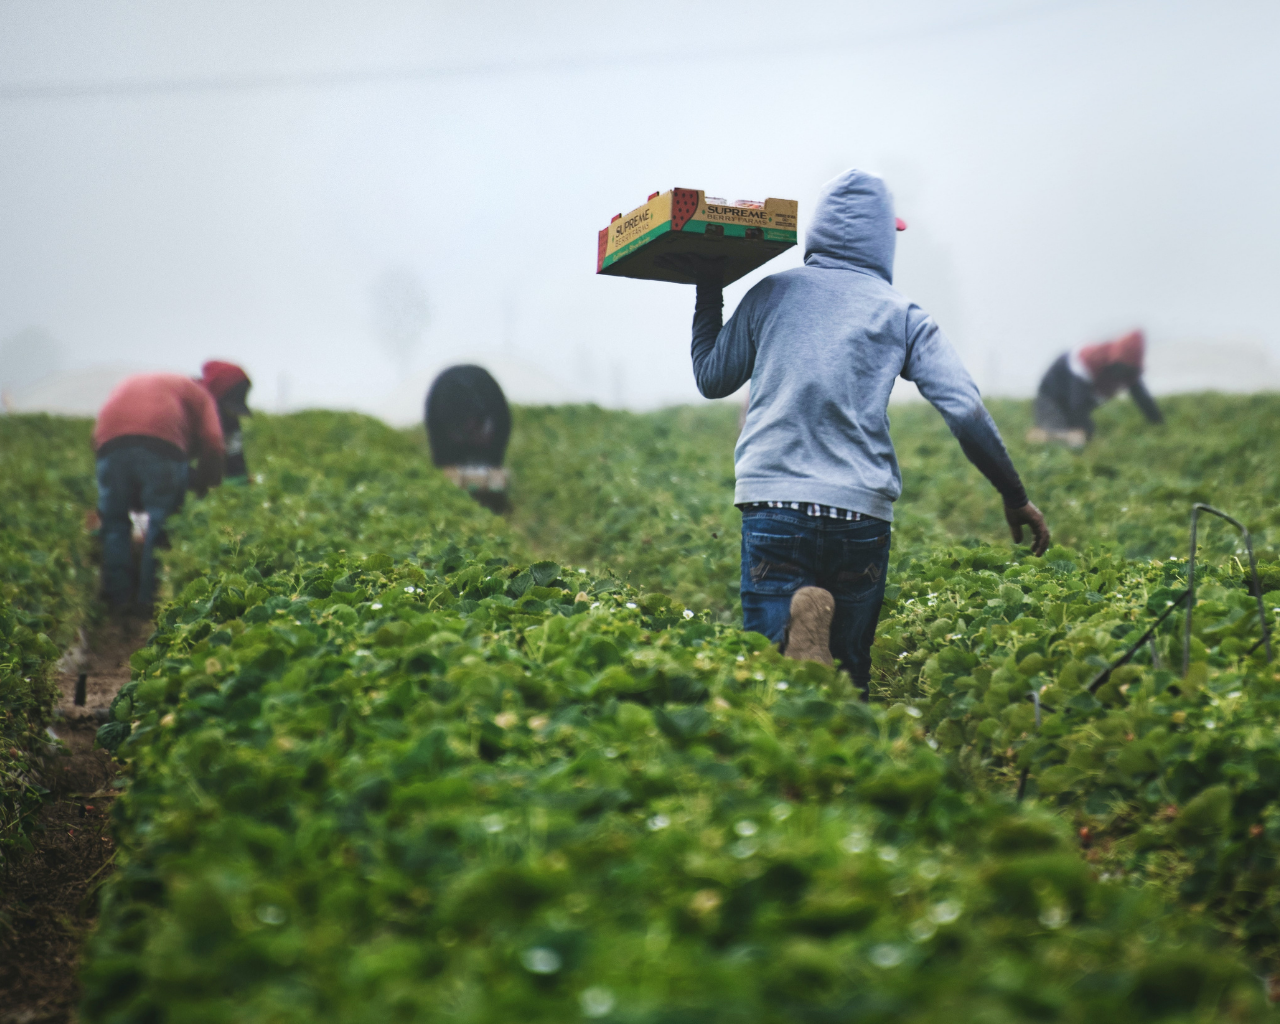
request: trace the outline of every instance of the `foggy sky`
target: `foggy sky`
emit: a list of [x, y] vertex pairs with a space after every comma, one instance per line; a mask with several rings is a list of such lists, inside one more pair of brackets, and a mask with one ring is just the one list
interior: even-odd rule
[[[1151, 364], [1208, 352], [1267, 354], [1280, 366], [1280, 333], [1270, 306], [1280, 265], [1280, 144], [1277, 137], [1280, 6], [1272, 2], [1080, 2], [912, 0], [896, 3], [560, 3], [68, 2], [0, 0], [0, 343], [15, 336], [55, 338], [63, 371], [103, 364], [195, 371], [211, 355], [241, 362], [255, 379], [255, 405], [330, 405], [380, 411], [393, 391], [418, 394], [417, 377], [445, 363], [478, 358], [544, 375], [547, 393], [639, 408], [697, 398], [688, 362], [692, 288], [595, 276], [596, 231], [656, 190], [691, 186], [725, 198], [797, 198], [802, 232], [820, 184], [852, 165], [884, 173], [911, 228], [899, 237], [897, 285], [937, 316], [987, 393], [1027, 394], [1056, 352], [1141, 325], [1149, 331]], [[402, 306], [427, 326], [408, 355], [387, 345], [386, 282], [401, 282]], [[759, 276], [800, 263], [799, 247], [727, 290], [727, 311]]]

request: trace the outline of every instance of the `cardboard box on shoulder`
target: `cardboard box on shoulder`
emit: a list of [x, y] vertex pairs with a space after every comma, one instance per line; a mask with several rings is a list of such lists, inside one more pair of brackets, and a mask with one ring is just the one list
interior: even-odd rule
[[724, 284], [735, 281], [797, 243], [797, 201], [771, 198], [762, 203], [743, 201], [730, 204], [721, 199], [709, 198], [700, 190], [677, 188], [664, 193], [653, 193], [644, 205], [624, 215], [615, 216], [609, 226], [598, 233], [597, 273], [689, 284], [689, 278], [663, 266], [660, 257], [668, 254], [689, 253], [725, 259]]

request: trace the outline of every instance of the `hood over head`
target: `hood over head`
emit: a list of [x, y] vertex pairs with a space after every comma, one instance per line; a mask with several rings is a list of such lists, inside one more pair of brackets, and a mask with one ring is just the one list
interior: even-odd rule
[[882, 178], [864, 171], [851, 169], [838, 176], [824, 186], [818, 198], [806, 237], [805, 265], [832, 269], [858, 269], [871, 272], [891, 283], [896, 239], [896, 221], [892, 197]]

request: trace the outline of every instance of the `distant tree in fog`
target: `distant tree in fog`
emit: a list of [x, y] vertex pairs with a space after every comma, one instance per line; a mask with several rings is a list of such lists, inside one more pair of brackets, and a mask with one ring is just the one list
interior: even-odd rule
[[415, 272], [406, 268], [393, 268], [387, 270], [375, 280], [372, 291], [375, 330], [382, 347], [393, 361], [400, 375], [407, 373], [414, 353], [421, 341], [429, 320], [429, 310], [425, 288]]

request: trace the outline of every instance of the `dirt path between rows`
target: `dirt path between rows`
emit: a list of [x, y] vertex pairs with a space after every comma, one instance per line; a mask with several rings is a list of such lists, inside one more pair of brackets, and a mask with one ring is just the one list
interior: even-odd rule
[[[95, 734], [114, 695], [130, 678], [129, 656], [146, 642], [152, 626], [130, 620], [127, 624], [107, 623], [95, 628], [81, 650], [64, 657], [59, 683], [62, 693], [51, 731], [66, 744], [66, 750], [49, 756], [41, 780], [51, 791], [31, 837], [35, 850], [16, 859], [0, 877], [0, 1024], [61, 1024], [76, 1021], [80, 991], [78, 977], [83, 941], [96, 920], [98, 887], [110, 872], [114, 846], [108, 826], [115, 766], [107, 752], [93, 749]], [[86, 699], [83, 707], [73, 703], [78, 680], [85, 673]]]

